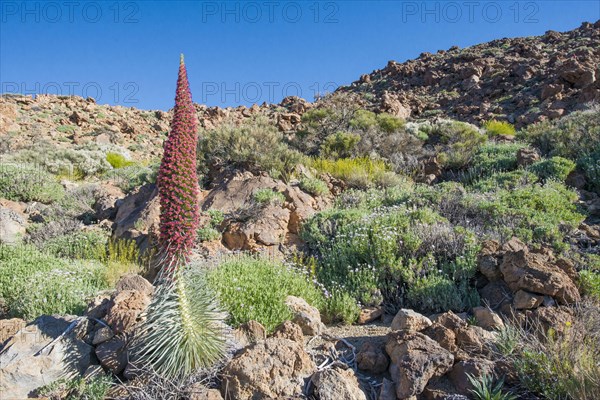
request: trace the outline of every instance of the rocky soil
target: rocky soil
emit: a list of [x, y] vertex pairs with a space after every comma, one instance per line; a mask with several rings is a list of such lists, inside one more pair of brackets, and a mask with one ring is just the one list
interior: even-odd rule
[[423, 53], [418, 58], [401, 63], [389, 61], [386, 67], [361, 76], [359, 80], [346, 87], [339, 88], [337, 92], [348, 92], [360, 94], [363, 101], [377, 109], [385, 110], [403, 118], [423, 118], [435, 116], [446, 117], [478, 124], [489, 119], [507, 120], [518, 127], [547, 119], [554, 119], [580, 108], [583, 104], [600, 100], [599, 68], [600, 62], [600, 21], [593, 23], [584, 23], [577, 29], [566, 32], [547, 31], [543, 36], [516, 38], [505, 38], [462, 49], [454, 46], [447, 50], [440, 50], [435, 54]]

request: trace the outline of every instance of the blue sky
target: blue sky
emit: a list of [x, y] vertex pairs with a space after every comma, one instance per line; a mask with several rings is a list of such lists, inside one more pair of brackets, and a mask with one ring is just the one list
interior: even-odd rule
[[433, 52], [456, 45], [463, 47], [499, 38], [538, 35], [550, 29], [560, 31], [574, 29], [584, 21], [594, 22], [600, 18], [600, 2], [594, 1], [305, 1], [266, 0], [250, 1], [14, 1], [2, 0], [0, 6], [0, 92], [71, 94], [95, 97], [102, 104], [118, 104], [146, 109], [170, 109], [173, 103], [179, 53], [185, 54], [194, 102], [224, 106], [249, 105], [256, 102], [278, 102], [286, 95], [297, 95], [312, 100], [315, 94], [325, 92], [358, 79], [360, 75], [385, 66], [388, 60], [402, 61], [416, 57], [423, 51]]

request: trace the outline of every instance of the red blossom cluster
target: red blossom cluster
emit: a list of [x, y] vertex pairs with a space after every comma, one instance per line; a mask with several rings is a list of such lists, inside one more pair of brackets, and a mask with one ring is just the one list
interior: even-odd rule
[[196, 168], [197, 118], [187, 77], [187, 73], [182, 54], [180, 63], [175, 102], [171, 131], [164, 145], [164, 152], [157, 179], [161, 210], [160, 219], [160, 248], [166, 268], [172, 270], [188, 259], [195, 244], [199, 222], [199, 210], [198, 201], [199, 189]]

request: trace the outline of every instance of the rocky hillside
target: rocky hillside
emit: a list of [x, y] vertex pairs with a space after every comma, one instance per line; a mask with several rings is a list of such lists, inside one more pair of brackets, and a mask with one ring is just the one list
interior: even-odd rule
[[554, 119], [581, 107], [585, 103], [600, 100], [600, 85], [598, 80], [600, 60], [600, 21], [593, 24], [584, 22], [578, 29], [562, 33], [548, 30], [543, 36], [501, 39], [461, 49], [455, 45], [447, 50], [440, 50], [435, 54], [423, 53], [416, 59], [400, 63], [391, 60], [386, 67], [361, 76], [359, 80], [346, 87], [339, 88], [338, 92], [360, 93], [371, 105], [394, 113], [402, 117], [425, 118], [435, 116], [442, 116], [474, 123], [492, 119], [503, 119], [520, 126], [547, 119]]

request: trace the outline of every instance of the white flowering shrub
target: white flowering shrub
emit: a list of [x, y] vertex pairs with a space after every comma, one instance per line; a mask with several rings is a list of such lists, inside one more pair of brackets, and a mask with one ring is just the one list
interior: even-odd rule
[[8, 310], [9, 315], [29, 320], [43, 314], [79, 314], [85, 309], [86, 299], [107, 287], [103, 274], [104, 267], [101, 263], [94, 261], [68, 261], [60, 259], [38, 250], [32, 246], [12, 246], [0, 245], [0, 296]]

